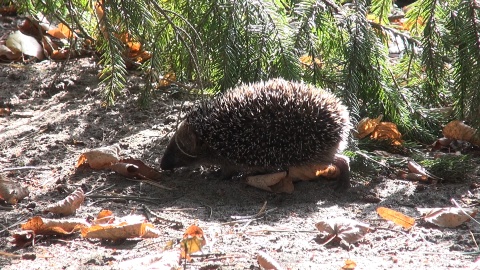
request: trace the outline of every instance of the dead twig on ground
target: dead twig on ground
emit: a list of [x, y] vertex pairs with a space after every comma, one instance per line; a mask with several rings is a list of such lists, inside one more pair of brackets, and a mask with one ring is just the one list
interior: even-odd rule
[[16, 167], [4, 168], [0, 170], [0, 173], [10, 171], [27, 170], [50, 170], [51, 168], [44, 166], [24, 166], [20, 167]]

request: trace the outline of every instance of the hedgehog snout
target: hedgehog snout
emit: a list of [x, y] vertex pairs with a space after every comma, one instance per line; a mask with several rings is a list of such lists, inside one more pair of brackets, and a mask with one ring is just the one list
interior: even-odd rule
[[198, 161], [197, 150], [197, 141], [196, 136], [188, 126], [184, 122], [179, 128], [170, 141], [161, 160], [160, 166], [162, 170], [172, 170], [179, 167], [185, 167], [193, 165]]
[[163, 170], [172, 170], [177, 167], [176, 164], [176, 151], [177, 153], [176, 145], [174, 139], [172, 139], [169, 143], [160, 163], [160, 168]]

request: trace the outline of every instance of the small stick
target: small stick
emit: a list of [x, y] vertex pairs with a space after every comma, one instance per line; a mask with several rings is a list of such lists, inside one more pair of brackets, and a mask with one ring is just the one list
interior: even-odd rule
[[50, 170], [51, 168], [43, 166], [24, 166], [22, 167], [18, 167], [4, 168], [0, 170], [0, 174], [2, 172], [10, 171], [25, 170]]
[[98, 195], [92, 194], [85, 197], [92, 198], [97, 198], [114, 199], [118, 199], [133, 200], [143, 202], [147, 202], [156, 205], [160, 205], [154, 201], [158, 199], [154, 198], [143, 198], [132, 196], [111, 195]]
[[183, 227], [183, 224], [181, 222], [168, 219], [162, 217], [158, 214], [154, 212], [149, 208], [145, 205], [142, 205], [142, 210], [146, 213], [155, 217], [158, 219], [168, 222], [173, 223], [178, 227]]

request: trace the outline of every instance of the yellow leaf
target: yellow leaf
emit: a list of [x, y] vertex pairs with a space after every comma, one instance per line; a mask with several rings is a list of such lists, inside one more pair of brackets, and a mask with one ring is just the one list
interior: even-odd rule
[[361, 139], [367, 136], [375, 130], [375, 128], [380, 122], [383, 117], [383, 115], [381, 115], [374, 119], [372, 119], [367, 117], [360, 120], [357, 126], [357, 133], [356, 138]]
[[393, 222], [398, 225], [399, 225], [408, 230], [409, 229], [415, 224], [415, 219], [405, 215], [401, 213], [391, 209], [383, 207], [379, 207], [378, 209], [377, 207], [377, 212], [381, 217], [385, 219]]

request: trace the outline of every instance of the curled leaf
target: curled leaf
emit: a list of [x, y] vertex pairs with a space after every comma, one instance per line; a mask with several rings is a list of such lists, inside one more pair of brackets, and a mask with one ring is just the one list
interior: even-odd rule
[[78, 231], [83, 228], [90, 226], [85, 220], [81, 219], [55, 220], [53, 219], [47, 219], [37, 216], [30, 219], [25, 223], [21, 225], [21, 230], [31, 230], [37, 235], [68, 235]]
[[121, 219], [116, 219], [116, 223], [101, 224], [97, 224], [87, 228], [82, 228], [81, 233], [83, 237], [88, 238], [96, 238], [108, 240], [113, 240], [113, 241], [131, 238], [152, 238], [160, 236], [160, 232], [154, 228], [153, 224], [144, 222], [144, 217], [136, 215], [130, 215], [132, 216], [127, 216]]
[[367, 117], [360, 120], [357, 126], [357, 131], [356, 129], [357, 135], [355, 136], [359, 139], [365, 138], [367, 136], [372, 133], [380, 122], [383, 117], [383, 115], [379, 115], [377, 118], [373, 119]]
[[387, 140], [391, 141], [392, 145], [399, 145], [403, 144], [401, 139], [402, 135], [398, 130], [397, 125], [391, 122], [380, 122], [375, 128], [371, 135], [371, 138], [377, 140]]
[[123, 165], [117, 165], [125, 168], [120, 169], [122, 170], [126, 170], [125, 174], [115, 169], [116, 166], [112, 166], [112, 170], [113, 170], [122, 174], [128, 177], [138, 177], [143, 179], [154, 180], [160, 180], [161, 176], [160, 172], [149, 166], [144, 163], [143, 161], [134, 159], [121, 159], [118, 163]]
[[357, 265], [356, 264], [353, 260], [348, 259], [345, 261], [345, 265], [342, 268], [342, 270], [351, 270], [355, 269]]
[[83, 202], [85, 198], [85, 195], [82, 189], [82, 188], [79, 187], [71, 194], [65, 198], [65, 199], [53, 204], [48, 205], [44, 210], [44, 212], [49, 212], [57, 214], [68, 215], [74, 214]]
[[203, 230], [195, 224], [193, 224], [189, 227], [188, 227], [184, 234], [183, 238], [180, 244], [181, 246], [181, 254], [180, 258], [186, 258], [187, 260], [191, 260], [189, 255], [196, 252], [201, 251], [202, 247], [206, 244], [206, 241], [203, 234]]
[[108, 168], [119, 161], [118, 156], [121, 149], [116, 145], [113, 146], [98, 148], [84, 153], [80, 156], [77, 162], [76, 166], [77, 168], [86, 163], [93, 169], [103, 169]]

